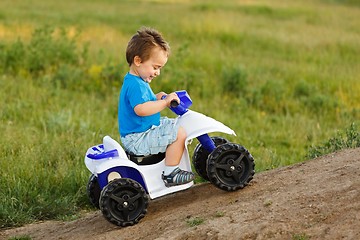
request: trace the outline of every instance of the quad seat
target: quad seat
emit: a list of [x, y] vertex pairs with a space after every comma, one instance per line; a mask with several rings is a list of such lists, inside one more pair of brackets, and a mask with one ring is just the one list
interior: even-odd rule
[[128, 153], [127, 152], [128, 157], [130, 160], [138, 165], [149, 165], [158, 163], [162, 161], [165, 157], [165, 152], [160, 153], [145, 156], [143, 155], [136, 155]]

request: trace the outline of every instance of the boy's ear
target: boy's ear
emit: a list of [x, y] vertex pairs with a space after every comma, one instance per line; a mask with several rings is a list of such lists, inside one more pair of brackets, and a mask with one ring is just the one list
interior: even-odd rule
[[134, 59], [134, 64], [138, 67], [140, 64], [142, 62], [140, 57], [139, 56], [135, 56]]

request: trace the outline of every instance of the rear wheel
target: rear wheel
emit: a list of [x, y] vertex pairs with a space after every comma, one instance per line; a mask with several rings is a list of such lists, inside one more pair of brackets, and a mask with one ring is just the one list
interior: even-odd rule
[[210, 154], [208, 159], [207, 170], [210, 181], [217, 187], [223, 190], [228, 191], [233, 191], [246, 187], [252, 179], [255, 172], [254, 169], [255, 166], [253, 158], [249, 151], [242, 146], [234, 143], [227, 143], [218, 147]]
[[97, 175], [96, 177], [93, 173], [88, 180], [87, 189], [87, 193], [90, 203], [95, 207], [99, 209], [99, 203], [100, 195], [101, 191], [100, 186], [98, 182]]
[[140, 219], [144, 217], [147, 212], [148, 201], [148, 197], [145, 191], [141, 185], [137, 182], [131, 179], [127, 178], [119, 178], [112, 181], [107, 185], [103, 189], [101, 193], [100, 200], [100, 208], [105, 218], [112, 223], [119, 226], [130, 226], [138, 223]]
[[[210, 153], [203, 147], [201, 143], [198, 143], [194, 151], [193, 158], [193, 164], [195, 169], [199, 176], [208, 181], [209, 181], [209, 178], [208, 178], [206, 166], [207, 166], [207, 160]], [[215, 144], [216, 147], [222, 144], [227, 143], [228, 143], [228, 140], [224, 138], [220, 137], [211, 137], [211, 138]]]

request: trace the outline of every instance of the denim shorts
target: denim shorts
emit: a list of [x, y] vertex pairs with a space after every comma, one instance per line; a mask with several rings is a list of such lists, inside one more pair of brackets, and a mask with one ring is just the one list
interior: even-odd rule
[[160, 126], [153, 126], [148, 130], [144, 132], [138, 133], [129, 134], [124, 137], [121, 137], [122, 144], [127, 152], [131, 154], [140, 155], [146, 155], [155, 154], [166, 151], [167, 146], [174, 142], [177, 138], [177, 135], [179, 127], [176, 119], [162, 117], [160, 120]]

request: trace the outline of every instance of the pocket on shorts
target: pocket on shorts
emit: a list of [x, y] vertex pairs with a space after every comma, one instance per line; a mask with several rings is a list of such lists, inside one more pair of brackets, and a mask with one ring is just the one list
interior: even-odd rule
[[155, 154], [159, 152], [165, 152], [168, 145], [172, 144], [176, 139], [177, 138], [178, 126], [175, 120], [166, 118], [162, 120], [161, 125], [152, 130], [153, 132], [150, 134], [151, 140], [149, 144], [150, 150], [152, 154]]

